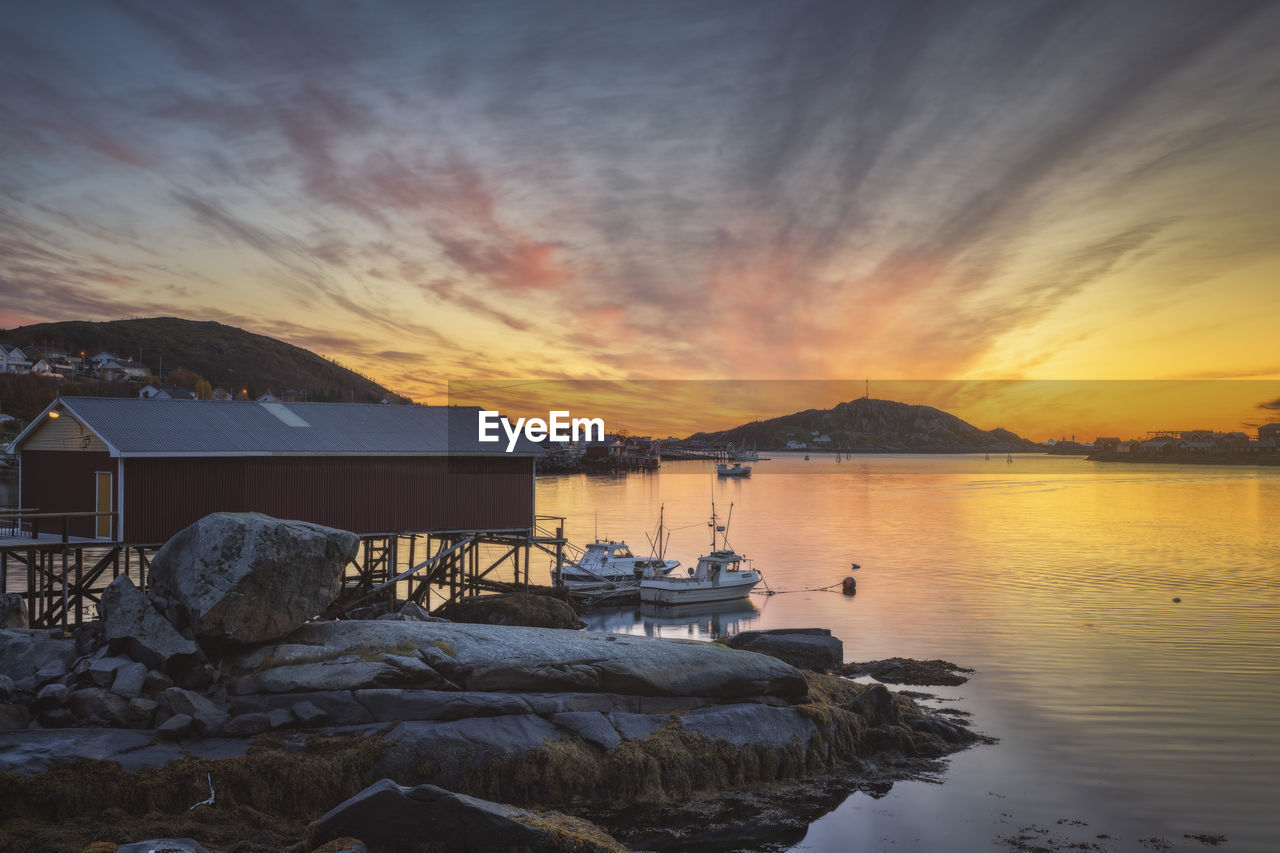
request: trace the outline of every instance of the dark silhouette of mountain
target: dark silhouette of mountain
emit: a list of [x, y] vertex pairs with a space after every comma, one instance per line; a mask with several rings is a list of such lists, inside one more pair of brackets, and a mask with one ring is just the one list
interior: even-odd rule
[[[1005, 429], [982, 430], [951, 414], [932, 407], [885, 400], [859, 398], [825, 410], [811, 409], [767, 420], [752, 422], [719, 432], [701, 432], [688, 437], [687, 442], [699, 441], [714, 445], [733, 444], [737, 447], [773, 450], [786, 449], [788, 441], [802, 442], [810, 448], [864, 452], [967, 452], [1027, 450], [1043, 450], [1040, 446]], [[829, 436], [830, 442], [815, 442], [815, 437]]]
[[[72, 321], [36, 324], [0, 331], [0, 343], [52, 351], [59, 350], [89, 358], [103, 351], [141, 363], [157, 376], [163, 368], [165, 382], [176, 376], [190, 381], [190, 373], [206, 380], [212, 388], [221, 387], [236, 396], [257, 397], [269, 391], [280, 397], [293, 390], [309, 401], [381, 402], [384, 398], [407, 402], [371, 379], [305, 349], [281, 341], [215, 322], [165, 317], [100, 322]], [[33, 412], [11, 412], [27, 419], [46, 405], [59, 390], [64, 394], [137, 395], [137, 383], [98, 383], [84, 377], [64, 380], [61, 384], [31, 376], [32, 386], [45, 401]]]

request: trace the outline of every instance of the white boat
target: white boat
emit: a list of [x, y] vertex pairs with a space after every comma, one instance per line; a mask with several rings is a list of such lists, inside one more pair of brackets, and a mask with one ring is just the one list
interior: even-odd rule
[[[665, 577], [646, 576], [639, 582], [640, 598], [643, 603], [666, 605], [682, 605], [747, 598], [762, 577], [756, 569], [743, 567], [743, 557], [728, 547], [727, 526], [717, 526], [713, 505], [711, 552], [699, 558], [696, 568], [691, 569], [688, 576], [669, 575]], [[722, 547], [717, 547], [717, 534], [723, 534]]]
[[729, 477], [749, 477], [751, 474], [751, 466], [744, 466], [737, 462], [730, 466], [722, 463], [717, 465], [717, 475]]
[[733, 459], [736, 461], [750, 462], [759, 461], [760, 457], [756, 450], [743, 450], [735, 453]]
[[598, 540], [587, 545], [583, 555], [576, 561], [562, 565], [554, 574], [557, 584], [572, 587], [586, 587], [625, 584], [633, 584], [647, 572], [664, 577], [680, 564], [675, 560], [637, 558], [624, 541]]

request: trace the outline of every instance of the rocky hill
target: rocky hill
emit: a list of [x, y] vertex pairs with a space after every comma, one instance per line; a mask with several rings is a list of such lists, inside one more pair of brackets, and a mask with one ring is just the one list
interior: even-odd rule
[[[89, 356], [105, 351], [140, 362], [157, 375], [163, 370], [165, 381], [193, 374], [234, 394], [255, 398], [268, 391], [280, 396], [291, 390], [303, 392], [308, 401], [378, 402], [387, 397], [400, 399], [375, 381], [305, 349], [278, 340], [219, 323], [167, 317], [100, 322], [72, 321], [29, 325], [0, 331], [0, 343], [57, 350]], [[138, 389], [123, 382], [119, 387], [94, 387], [93, 381], [63, 382], [63, 394], [134, 395]], [[11, 389], [14, 398], [27, 390], [44, 400], [34, 411], [37, 412], [53, 398], [57, 385], [46, 379], [31, 389]], [[10, 401], [3, 401], [6, 410], [22, 418], [35, 413], [13, 410]]]
[[[768, 420], [752, 422], [719, 432], [701, 432], [690, 436], [687, 442], [699, 441], [718, 445], [732, 443], [736, 446], [769, 450], [786, 449], [788, 440], [803, 443], [810, 448], [862, 452], [999, 452], [1040, 449], [1035, 443], [1004, 429], [982, 430], [951, 414], [932, 407], [885, 400], [859, 398], [825, 410], [812, 409]], [[815, 434], [830, 437], [830, 442], [814, 443]]]

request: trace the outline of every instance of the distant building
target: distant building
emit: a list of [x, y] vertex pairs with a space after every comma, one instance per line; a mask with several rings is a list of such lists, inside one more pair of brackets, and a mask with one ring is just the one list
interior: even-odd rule
[[1117, 452], [1121, 443], [1119, 437], [1099, 437], [1094, 439], [1093, 446], [1095, 452]]
[[179, 386], [159, 386], [148, 384], [141, 389], [138, 395], [140, 399], [183, 400], [197, 400], [198, 396], [193, 389]]
[[224, 388], [219, 387], [214, 389], [211, 395], [211, 400], [219, 402], [234, 401], [234, 396]]
[[22, 349], [16, 346], [11, 348], [0, 343], [0, 373], [30, 373], [32, 362]]

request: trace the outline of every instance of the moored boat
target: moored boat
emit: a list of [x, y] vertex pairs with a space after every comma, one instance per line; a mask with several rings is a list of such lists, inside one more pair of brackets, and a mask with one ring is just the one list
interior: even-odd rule
[[751, 466], [744, 466], [737, 462], [730, 466], [722, 463], [717, 465], [717, 475], [724, 477], [749, 477], [751, 474]]
[[[669, 575], [664, 577], [646, 575], [639, 583], [641, 602], [664, 605], [679, 605], [740, 599], [746, 598], [761, 579], [760, 573], [752, 567], [743, 568], [744, 557], [728, 547], [727, 526], [717, 526], [714, 505], [710, 526], [712, 530], [711, 553], [700, 557], [695, 568], [691, 569], [688, 576]], [[721, 547], [717, 547], [717, 537], [722, 539]]]

